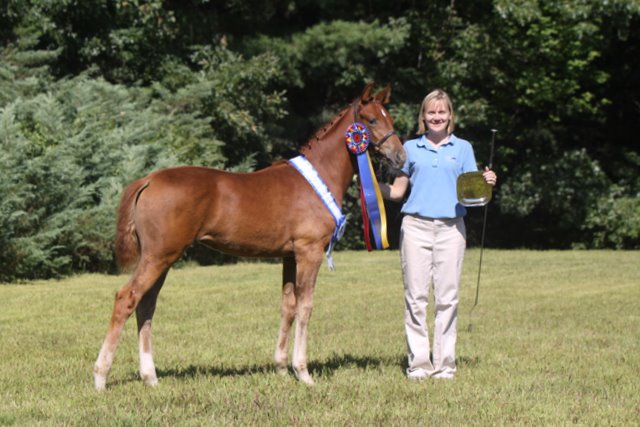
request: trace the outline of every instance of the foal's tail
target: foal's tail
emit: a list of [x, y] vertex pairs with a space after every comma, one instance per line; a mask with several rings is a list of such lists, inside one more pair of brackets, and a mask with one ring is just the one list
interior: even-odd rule
[[118, 211], [115, 248], [117, 262], [120, 270], [124, 272], [131, 271], [136, 265], [139, 259], [140, 253], [140, 244], [134, 221], [134, 216], [135, 208], [139, 195], [150, 183], [145, 180], [137, 180], [125, 188], [121, 200]]

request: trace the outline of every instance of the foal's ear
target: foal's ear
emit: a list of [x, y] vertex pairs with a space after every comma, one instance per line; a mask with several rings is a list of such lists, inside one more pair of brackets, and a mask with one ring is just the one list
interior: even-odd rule
[[370, 82], [370, 83], [366, 85], [362, 93], [360, 98], [363, 103], [367, 103], [371, 101], [372, 97], [371, 93], [374, 85], [374, 82]]
[[383, 104], [384, 105], [388, 103], [390, 99], [391, 90], [391, 86], [386, 84], [385, 88], [378, 92], [374, 97], [375, 100]]

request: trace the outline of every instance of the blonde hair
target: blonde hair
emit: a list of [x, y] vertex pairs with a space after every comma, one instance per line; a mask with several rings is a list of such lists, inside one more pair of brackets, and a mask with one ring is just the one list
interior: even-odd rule
[[429, 104], [438, 101], [444, 101], [449, 109], [451, 116], [447, 127], [447, 131], [450, 135], [453, 131], [455, 126], [455, 117], [453, 107], [453, 105], [449, 96], [446, 92], [440, 89], [436, 89], [429, 93], [422, 102], [418, 118], [418, 134], [421, 135], [427, 133], [427, 127], [425, 124], [424, 114]]

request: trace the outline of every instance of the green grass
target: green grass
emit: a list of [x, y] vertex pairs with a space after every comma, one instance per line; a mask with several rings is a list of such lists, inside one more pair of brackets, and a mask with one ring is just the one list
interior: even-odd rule
[[402, 284], [397, 252], [335, 252], [337, 271], [331, 274], [323, 264], [318, 281], [310, 330], [309, 362], [317, 386], [309, 387], [274, 372], [272, 360], [279, 319], [280, 265], [264, 263], [249, 263], [218, 267], [187, 267], [171, 272], [161, 293], [154, 323], [154, 349], [160, 384], [155, 388], [145, 387], [137, 377], [138, 361], [134, 318], [127, 323], [104, 394], [93, 391], [92, 368], [106, 330], [115, 291], [125, 282], [126, 276], [81, 275], [65, 280], [0, 286], [0, 425], [181, 425], [454, 425], [638, 425], [640, 414], [640, 252], [586, 251], [485, 251], [479, 305], [469, 314], [474, 301], [479, 250], [467, 250], [459, 322], [457, 379], [410, 382], [404, 377], [405, 355]]

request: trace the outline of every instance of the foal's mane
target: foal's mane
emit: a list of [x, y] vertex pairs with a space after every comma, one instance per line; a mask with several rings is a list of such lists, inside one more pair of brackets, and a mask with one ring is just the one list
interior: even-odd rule
[[350, 104], [345, 107], [334, 117], [330, 121], [326, 123], [321, 127], [317, 129], [313, 136], [309, 139], [305, 145], [309, 147], [313, 144], [316, 143], [326, 136], [326, 134], [333, 130], [333, 129], [346, 113], [351, 106]]

